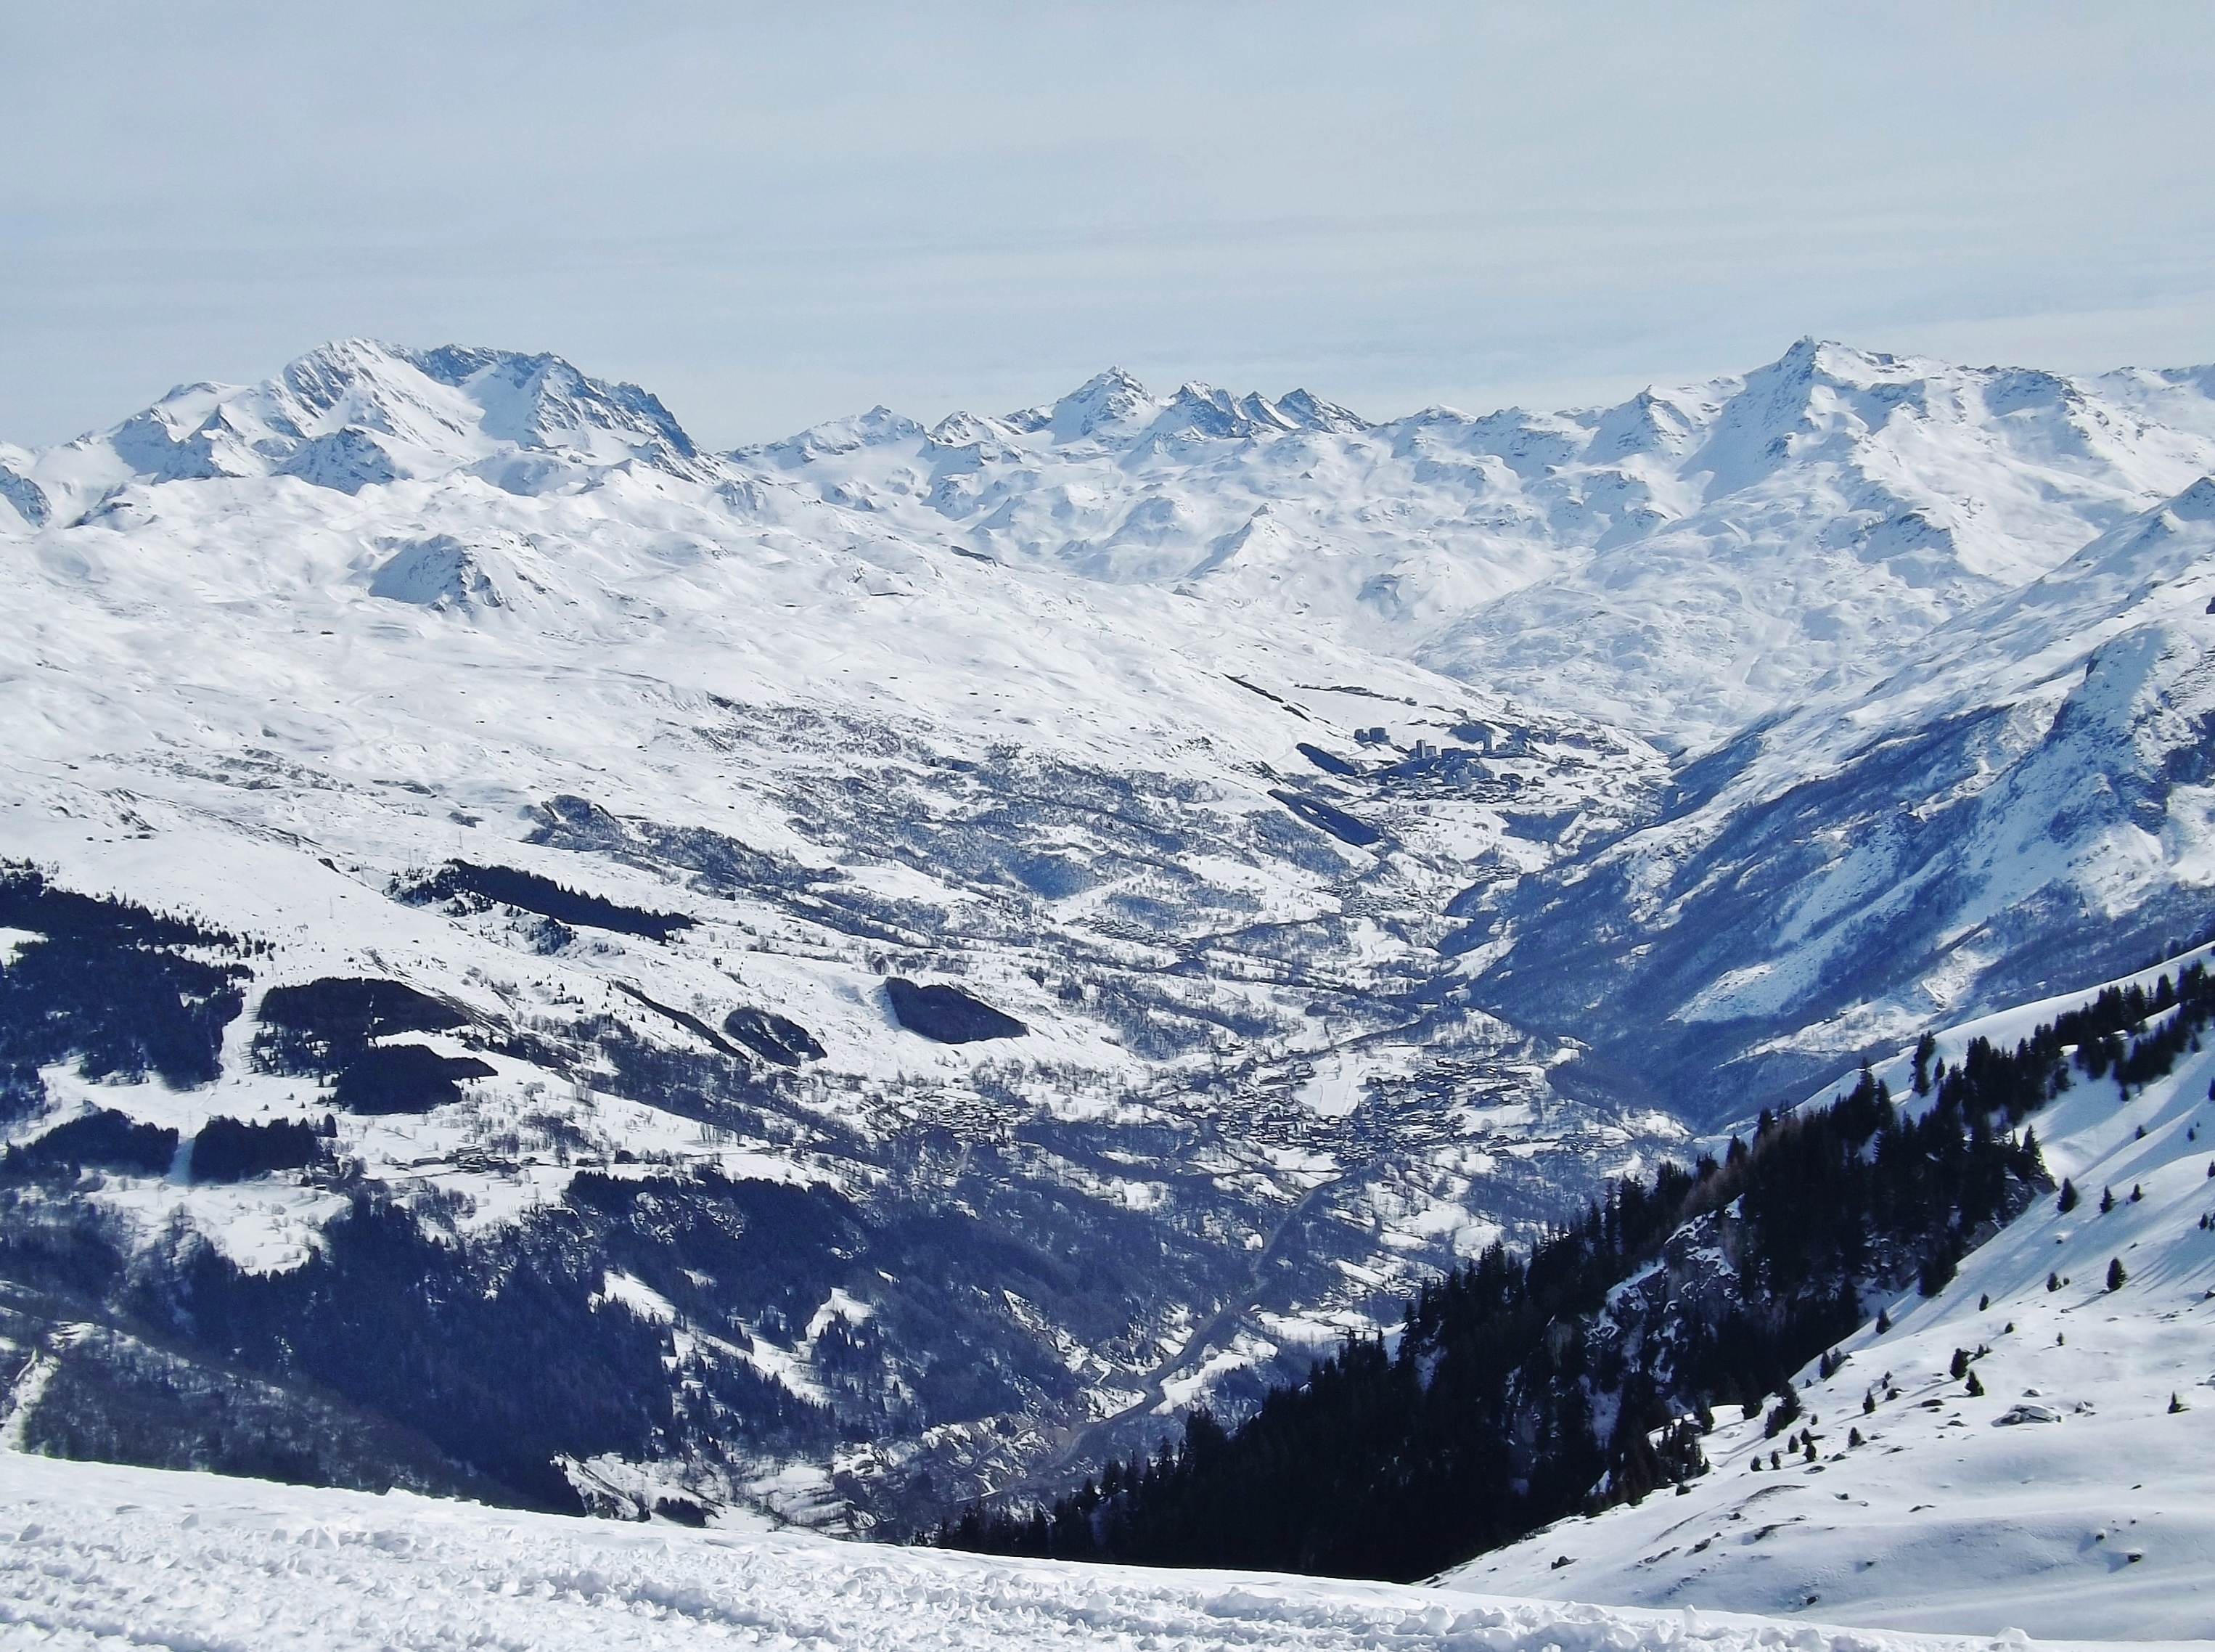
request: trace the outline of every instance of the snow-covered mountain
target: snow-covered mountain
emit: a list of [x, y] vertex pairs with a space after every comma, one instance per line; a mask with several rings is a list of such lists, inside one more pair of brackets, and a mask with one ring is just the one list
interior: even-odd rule
[[1606, 1058], [1703, 1078], [1677, 1086], [1681, 1105], [1726, 1110], [1967, 1009], [2032, 999], [2076, 979], [2111, 973], [2207, 931], [2215, 875], [2206, 828], [2215, 801], [2215, 714], [2207, 663], [2215, 644], [2215, 479], [2207, 478], [2118, 525], [2037, 579], [1958, 616], [1901, 653], [1882, 681], [1820, 694], [1684, 769], [1664, 817], [1595, 855], [1536, 878], [1476, 922], [1500, 962], [1486, 980], [1487, 1002], [1528, 1024], [1574, 1026]]
[[[923, 1514], [1040, 1459], [1126, 1448], [1195, 1393], [1286, 1373], [1459, 1248], [1542, 1220], [1562, 1194], [1682, 1127], [1665, 1114], [1569, 1100], [1545, 1082], [1562, 1052], [1474, 1009], [1438, 951], [1471, 861], [1533, 865], [1642, 817], [1666, 773], [1645, 743], [1300, 631], [1240, 624], [1169, 590], [1089, 584], [875, 532], [864, 513], [679, 452], [643, 396], [526, 359], [339, 347], [252, 390], [188, 393], [192, 425], [244, 473], [166, 476], [115, 432], [28, 462], [49, 519], [3, 544], [18, 598], [0, 621], [10, 709], [3, 805], [11, 875], [10, 1139], [43, 1167], [12, 1207], [20, 1224], [97, 1219], [101, 1260], [24, 1279], [8, 1336], [53, 1354], [32, 1440], [114, 1440], [151, 1380], [272, 1416], [312, 1380], [367, 1407], [361, 1439], [318, 1471], [416, 1481], [497, 1428], [506, 1368], [447, 1374], [481, 1410], [429, 1406], [396, 1370], [378, 1390], [339, 1350], [285, 1332], [284, 1279], [328, 1267], [337, 1301], [393, 1234], [353, 1219], [386, 1200], [446, 1245], [396, 1265], [484, 1282], [530, 1272], [574, 1326], [570, 1381], [631, 1382], [642, 1336], [676, 1368], [655, 1410], [574, 1428], [567, 1477], [593, 1500], [749, 1496], [825, 1520]], [[210, 1182], [184, 1157], [36, 1144], [112, 1109], [185, 1151], [217, 1120], [329, 1127], [309, 1174]], [[309, 428], [298, 384], [353, 421], [408, 430], [407, 474], [348, 490], [219, 433]], [[966, 1023], [917, 1023], [887, 981], [967, 996]], [[433, 1319], [424, 1345], [501, 1353], [496, 1327]], [[152, 1460], [211, 1461], [199, 1412]], [[248, 1349], [261, 1388], [244, 1398], [207, 1358]], [[1498, 747], [1484, 760], [1423, 754], [1460, 727]], [[165, 1043], [128, 1025], [146, 992], [181, 1030]], [[377, 1454], [376, 1421], [396, 1418], [424, 1436]], [[88, 919], [48, 887], [130, 903]], [[233, 1325], [210, 1347], [212, 1293]]]
[[445, 477], [464, 470], [509, 491], [529, 494], [621, 467], [642, 466], [689, 477], [704, 475], [691, 441], [656, 398], [634, 386], [592, 380], [557, 357], [456, 347], [408, 352], [358, 339], [328, 345], [291, 363], [277, 378], [247, 388], [203, 383], [181, 386], [121, 424], [34, 456], [0, 452], [0, 493], [29, 525], [80, 520], [107, 506], [123, 487], [181, 481], [283, 476], [353, 495], [369, 486]]
[[[458, 1484], [469, 1432], [506, 1416], [600, 1507], [750, 1501], [830, 1525], [929, 1517], [956, 1499], [1141, 1445], [1202, 1396], [1233, 1408], [1453, 1257], [1534, 1228], [1738, 1099], [1807, 1086], [1876, 1036], [1997, 1004], [2190, 930], [2206, 845], [2194, 599], [2215, 421], [2205, 371], [2083, 380], [1796, 346], [1770, 368], [1600, 410], [1365, 421], [1311, 394], [1154, 393], [1112, 372], [1047, 407], [919, 425], [882, 408], [736, 454], [704, 452], [652, 396], [542, 356], [348, 342], [311, 353], [261, 386], [187, 386], [115, 427], [40, 453], [0, 448], [1, 628], [7, 1140], [25, 1156], [0, 1205], [17, 1257], [0, 1328], [28, 1360], [13, 1428], [45, 1446], [212, 1463], [222, 1415], [250, 1409], [273, 1437], [342, 1440], [303, 1469], [355, 1483]], [[511, 1418], [498, 1367], [359, 1374], [341, 1337], [274, 1336], [298, 1280], [344, 1301], [411, 1268], [422, 1342], [526, 1357], [474, 1303], [535, 1290], [579, 1393], [662, 1372], [644, 1411]], [[324, 1127], [310, 1164], [234, 1181], [193, 1174], [212, 1120]], [[193, 1396], [156, 1439], [121, 1428], [155, 1390]], [[480, 1408], [424, 1401], [430, 1373]], [[89, 916], [52, 891], [116, 897]]]
[[1120, 372], [1101, 375], [1058, 402], [992, 420], [960, 414], [928, 430], [882, 409], [730, 457], [737, 465], [869, 513], [893, 532], [1105, 581], [1153, 584], [1299, 622], [1468, 681], [1631, 728], [1674, 750], [1700, 750], [1827, 683], [1872, 684], [1930, 628], [2054, 568], [2093, 537], [2215, 469], [2215, 408], [2206, 373], [2124, 373], [2087, 381], [2008, 368], [1969, 369], [1803, 341], [1768, 367], [1678, 390], [1648, 390], [1617, 408], [1473, 416], [1439, 408], [1376, 426], [1298, 390], [1275, 402], [1193, 384], [1159, 398]]

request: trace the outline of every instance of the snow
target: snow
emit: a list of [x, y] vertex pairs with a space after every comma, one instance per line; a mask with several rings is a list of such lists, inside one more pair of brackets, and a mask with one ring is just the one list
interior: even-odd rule
[[604, 1271], [600, 1299], [621, 1303], [641, 1318], [664, 1323], [674, 1323], [678, 1315], [672, 1305], [641, 1280], [617, 1270]]
[[[2215, 687], [2204, 666], [2215, 636], [2215, 478], [2203, 477], [2112, 527], [2037, 577], [1969, 606], [1894, 653], [1881, 680], [1839, 679], [1742, 736], [1707, 787], [1688, 787], [1684, 805], [1580, 861], [1580, 881], [1615, 896], [1623, 940], [1601, 1012], [1637, 1041], [1659, 1021], [1690, 1029], [1718, 1101], [1733, 1067], [1792, 1055], [1794, 1079], [1921, 1028], [2038, 995], [2200, 935], [2215, 872], [2215, 795], [2203, 748]], [[1564, 933], [1539, 925], [1516, 962], [1543, 983], [1549, 955], [1580, 943], [1592, 910], [1562, 907]], [[1684, 948], [1716, 925], [1729, 925], [1734, 942], [1684, 968]], [[1592, 1041], [1618, 1059], [1608, 1026]]]
[[1232, 1573], [1079, 1567], [846, 1545], [802, 1534], [571, 1520], [417, 1498], [299, 1489], [200, 1475], [52, 1462], [0, 1452], [0, 1624], [15, 1643], [68, 1649], [120, 1645], [225, 1652], [231, 1649], [540, 1648], [853, 1647], [942, 1652], [1009, 1647], [1353, 1652], [1357, 1649], [1435, 1647], [1455, 1652], [2000, 1652], [2027, 1644], [2021, 1636], [1973, 1641], [1780, 1622], [1703, 1611], [1615, 1611], [1413, 1588]]

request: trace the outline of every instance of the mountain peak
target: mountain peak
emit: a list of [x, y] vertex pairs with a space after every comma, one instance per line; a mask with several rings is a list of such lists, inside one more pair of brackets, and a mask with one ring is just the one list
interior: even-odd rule
[[925, 435], [923, 427], [880, 403], [867, 412], [823, 421], [781, 441], [736, 450], [732, 457], [743, 460], [764, 459], [788, 466], [806, 464], [817, 460]]
[[1918, 376], [1931, 365], [1913, 358], [1868, 351], [1833, 340], [1819, 340], [1807, 335], [1795, 342], [1776, 361], [1747, 378], [1766, 375], [1782, 380], [1863, 386], [1881, 379], [1895, 379]]
[[482, 424], [488, 433], [525, 446], [582, 446], [597, 454], [607, 451], [611, 436], [635, 458], [696, 458], [698, 450], [658, 397], [634, 384], [590, 378], [559, 356], [447, 346], [429, 352], [408, 353], [407, 359], [433, 381], [471, 394], [486, 412]]
[[1117, 365], [1098, 374], [1054, 403], [1046, 423], [1054, 442], [1064, 442], [1091, 437], [1110, 426], [1126, 423], [1156, 404], [1144, 386], [1124, 369]]
[[1342, 407], [1321, 400], [1304, 390], [1296, 390], [1276, 402], [1255, 391], [1239, 396], [1197, 381], [1186, 382], [1165, 406], [1152, 428], [1157, 435], [1169, 439], [1194, 437], [1223, 439], [1242, 439], [1304, 430], [1347, 434], [1368, 428], [1366, 422]]
[[279, 475], [353, 494], [365, 486], [473, 470], [511, 491], [538, 492], [559, 477], [638, 463], [678, 474], [695, 474], [698, 450], [659, 399], [635, 385], [592, 378], [560, 357], [449, 345], [420, 352], [362, 337], [322, 344], [289, 362], [273, 378], [247, 387], [205, 382], [183, 384], [116, 427], [78, 439], [42, 482], [72, 501], [70, 520], [126, 484]]
[[1304, 388], [1296, 388], [1278, 400], [1277, 408], [1303, 427], [1336, 433], [1350, 433], [1371, 427], [1369, 422], [1344, 406], [1322, 399]]
[[2167, 509], [2181, 519], [2191, 521], [2215, 520], [2215, 476], [2205, 476], [2169, 501]]

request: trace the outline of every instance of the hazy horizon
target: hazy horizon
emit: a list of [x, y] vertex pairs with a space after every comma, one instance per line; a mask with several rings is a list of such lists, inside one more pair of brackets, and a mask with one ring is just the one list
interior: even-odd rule
[[114, 421], [181, 381], [255, 379], [334, 336], [554, 351], [594, 375], [643, 384], [715, 447], [772, 439], [880, 402], [921, 419], [1049, 401], [1113, 363], [1163, 390], [1190, 378], [1275, 394], [1298, 384], [1381, 420], [1440, 402], [1473, 410], [1589, 403], [1758, 365], [1806, 334], [1877, 350], [2083, 372], [2215, 360], [2215, 157], [2202, 88], [2215, 64], [2215, 14], [2196, 8], [1708, 6], [1684, 11], [1575, 4], [1540, 13], [1446, 6], [1028, 9], [1000, 4], [807, 13], [647, 3], [619, 14], [500, 3], [455, 15], [413, 3], [328, 15], [254, 4], [189, 14], [144, 4], [13, 11], [0, 126], [19, 162], [0, 199], [9, 325], [0, 329], [0, 439], [41, 445]]

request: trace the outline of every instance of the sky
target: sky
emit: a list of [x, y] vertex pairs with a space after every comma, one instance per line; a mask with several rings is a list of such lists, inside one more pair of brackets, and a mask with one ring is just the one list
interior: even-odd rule
[[1880, 349], [2079, 371], [2215, 361], [2215, 10], [2204, 3], [779, 3], [175, 4], [0, 3], [0, 438], [34, 446], [116, 421], [181, 381], [251, 381], [334, 336], [543, 350], [656, 391], [699, 439], [727, 447], [884, 402], [922, 420], [1048, 401], [1111, 364], [1165, 389], [1188, 378], [1277, 394], [1299, 384], [1377, 418], [1432, 405], [1564, 407], [1753, 367], [1807, 334]]

